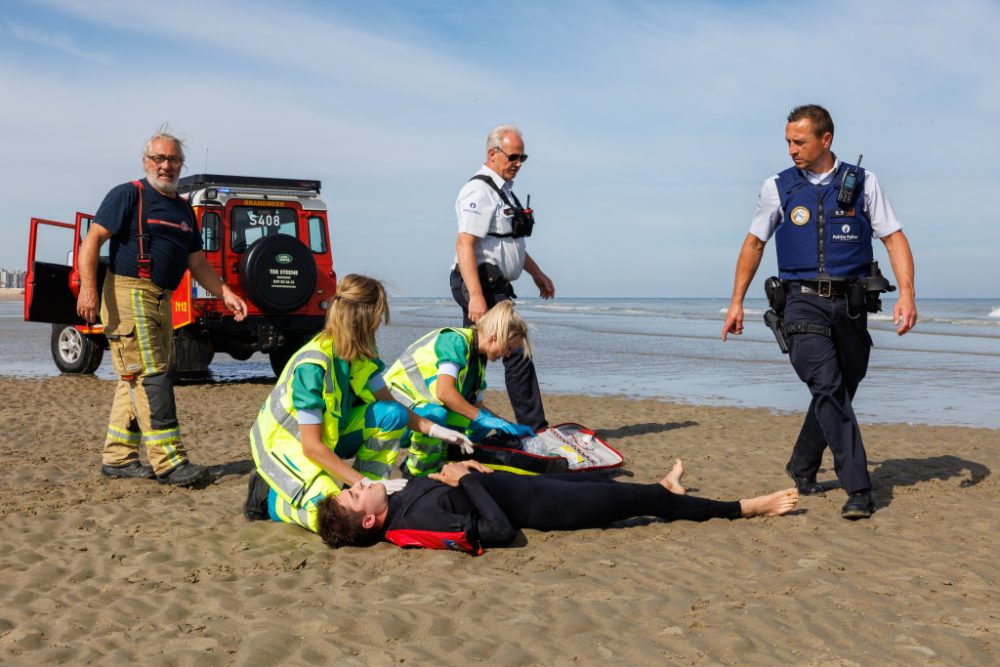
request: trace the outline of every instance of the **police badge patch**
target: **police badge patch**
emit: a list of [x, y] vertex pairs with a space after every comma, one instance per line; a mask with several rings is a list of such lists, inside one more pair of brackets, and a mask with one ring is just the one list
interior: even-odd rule
[[810, 219], [810, 213], [809, 209], [803, 206], [796, 206], [790, 213], [789, 218], [795, 225], [800, 226], [807, 224]]

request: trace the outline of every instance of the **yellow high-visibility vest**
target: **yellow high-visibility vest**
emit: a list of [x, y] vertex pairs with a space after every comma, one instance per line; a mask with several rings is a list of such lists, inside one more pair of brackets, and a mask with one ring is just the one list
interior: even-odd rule
[[334, 356], [332, 338], [315, 338], [299, 350], [285, 367], [274, 388], [262, 407], [250, 432], [251, 449], [258, 472], [278, 495], [295, 510], [316, 502], [327, 495], [339, 493], [339, 488], [322, 468], [305, 456], [302, 447], [297, 412], [293, 404], [291, 388], [295, 370], [304, 364], [315, 364], [325, 369], [323, 394], [325, 402], [322, 427], [322, 441], [333, 451], [338, 440], [341, 418], [349, 416], [356, 398], [368, 403], [376, 400], [367, 387], [370, 378], [380, 370], [376, 361], [365, 358], [349, 363]]
[[485, 376], [485, 361], [475, 348], [475, 330], [470, 328], [444, 328], [429, 333], [411, 345], [389, 368], [384, 374], [384, 380], [397, 401], [408, 407], [423, 403], [442, 404], [436, 393], [439, 360], [435, 348], [439, 337], [446, 332], [453, 332], [463, 336], [468, 347], [468, 356], [466, 365], [460, 369], [455, 386], [461, 392], [471, 368], [479, 379], [464, 397], [469, 403], [475, 404]]

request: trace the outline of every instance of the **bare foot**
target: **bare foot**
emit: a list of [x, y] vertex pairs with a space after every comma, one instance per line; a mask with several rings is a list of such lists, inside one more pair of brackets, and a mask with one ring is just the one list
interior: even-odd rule
[[681, 479], [684, 473], [684, 469], [681, 459], [676, 459], [674, 466], [671, 470], [659, 483], [672, 493], [679, 495], [686, 495], [686, 490], [681, 484]]
[[799, 491], [795, 487], [753, 498], [740, 500], [742, 517], [767, 516], [779, 516], [787, 513], [796, 507], [799, 499]]

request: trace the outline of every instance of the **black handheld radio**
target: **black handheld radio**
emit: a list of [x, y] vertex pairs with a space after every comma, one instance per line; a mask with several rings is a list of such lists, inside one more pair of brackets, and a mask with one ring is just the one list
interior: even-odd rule
[[512, 207], [512, 236], [515, 238], [526, 237], [532, 234], [534, 222], [533, 211], [530, 206], [530, 194], [526, 199], [527, 206], [522, 208], [519, 202], [515, 199], [516, 206]]
[[[837, 204], [842, 207], [846, 207], [853, 203], [857, 181], [857, 171], [853, 168], [849, 168], [843, 174], [837, 199]], [[859, 154], [856, 167], [860, 167], [861, 162], [863, 155]]]

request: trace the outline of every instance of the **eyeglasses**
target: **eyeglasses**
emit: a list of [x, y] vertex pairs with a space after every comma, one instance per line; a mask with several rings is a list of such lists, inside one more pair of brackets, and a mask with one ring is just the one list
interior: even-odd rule
[[174, 167], [181, 165], [183, 162], [183, 158], [179, 156], [170, 156], [159, 154], [152, 155], [145, 155], [145, 157], [153, 162], [157, 165], [161, 165], [165, 162]]
[[516, 153], [512, 154], [508, 154], [499, 147], [493, 147], [507, 157], [508, 161], [513, 162], [524, 162], [528, 159], [528, 155], [523, 153], [519, 154]]

